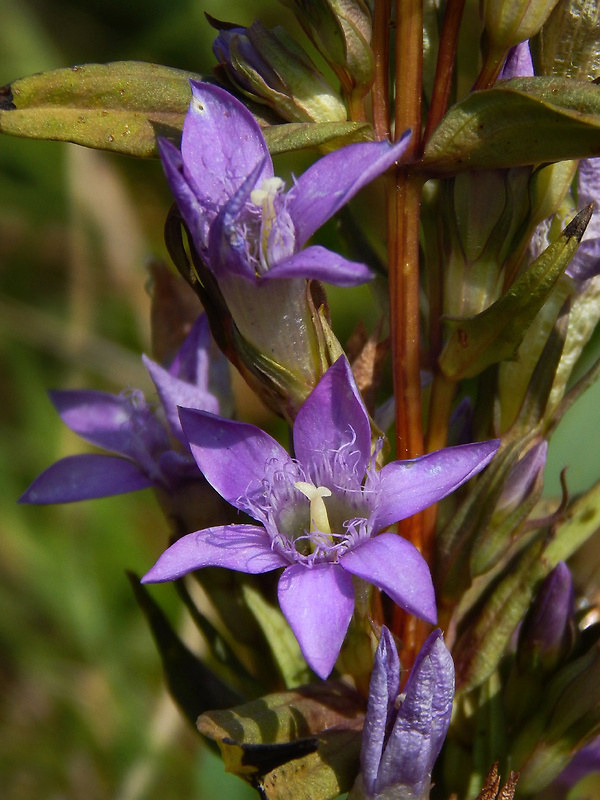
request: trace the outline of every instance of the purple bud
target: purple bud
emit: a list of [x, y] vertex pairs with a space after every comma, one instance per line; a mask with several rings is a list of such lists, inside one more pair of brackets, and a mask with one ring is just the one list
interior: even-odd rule
[[370, 685], [368, 706], [364, 725], [361, 756], [362, 782], [358, 782], [351, 796], [368, 798], [409, 797], [415, 800], [429, 797], [432, 769], [444, 741], [450, 721], [454, 691], [454, 664], [439, 630], [434, 631], [427, 639], [417, 657], [404, 691], [398, 695], [399, 673], [399, 661], [393, 638], [384, 626], [376, 654]]
[[517, 463], [508, 476], [497, 505], [497, 511], [510, 512], [522, 503], [530, 494], [539, 475], [544, 469], [547, 457], [548, 443], [544, 439], [534, 445]]
[[517, 652], [519, 667], [525, 672], [540, 666], [544, 670], [552, 670], [569, 652], [573, 644], [574, 630], [573, 616], [574, 612], [574, 591], [569, 568], [561, 561], [545, 579], [535, 599], [524, 620], [520, 631]]

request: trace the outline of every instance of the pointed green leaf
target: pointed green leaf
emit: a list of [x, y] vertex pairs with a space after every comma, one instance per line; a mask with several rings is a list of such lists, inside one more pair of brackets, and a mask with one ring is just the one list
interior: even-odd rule
[[219, 745], [227, 769], [261, 790], [262, 796], [272, 800], [329, 800], [350, 789], [358, 771], [362, 727], [364, 719], [364, 707], [361, 698], [346, 685], [332, 680], [308, 685], [295, 690], [270, 695], [226, 711], [213, 711], [202, 715], [197, 722], [199, 731]]
[[159, 65], [141, 62], [114, 62], [107, 64], [90, 64], [40, 73], [17, 80], [0, 90], [0, 132], [21, 137], [67, 141], [94, 148], [108, 150], [139, 157], [157, 157], [156, 136], [162, 136], [178, 141], [191, 96], [189, 78], [202, 79], [198, 75]]
[[311, 673], [302, 655], [297, 640], [279, 608], [267, 602], [263, 596], [251, 585], [245, 584], [242, 588], [245, 603], [256, 618], [271, 649], [273, 657], [285, 683], [286, 688], [291, 689], [309, 681], [311, 677]]
[[134, 573], [127, 573], [137, 601], [148, 622], [162, 660], [169, 692], [188, 720], [194, 725], [199, 715], [208, 709], [229, 707], [240, 702], [241, 696], [224, 683], [195, 656], [180, 639], [171, 626], [167, 618]]
[[523, 274], [504, 296], [478, 315], [462, 319], [446, 319], [452, 333], [440, 357], [440, 366], [446, 377], [454, 381], [477, 375], [490, 365], [516, 357], [517, 351], [529, 326], [552, 292], [557, 281], [567, 267], [577, 248], [593, 211], [591, 206], [579, 213], [565, 229], [557, 241], [549, 246]]
[[309, 148], [320, 147], [327, 151], [336, 149], [349, 144], [365, 141], [372, 141], [374, 137], [372, 127], [369, 123], [357, 122], [330, 122], [325, 123], [290, 123], [271, 126], [262, 129], [270, 152], [272, 155]]
[[474, 92], [449, 110], [429, 140], [419, 170], [431, 176], [441, 176], [473, 169], [504, 168], [588, 157], [600, 154], [600, 87], [590, 82], [562, 78], [535, 77], [515, 79], [500, 83], [492, 89]]

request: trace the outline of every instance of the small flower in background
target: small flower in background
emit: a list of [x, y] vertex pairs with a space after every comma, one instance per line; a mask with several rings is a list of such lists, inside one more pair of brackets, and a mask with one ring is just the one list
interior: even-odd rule
[[180, 153], [168, 140], [160, 142], [160, 151], [167, 178], [200, 256], [219, 282], [229, 276], [240, 277], [254, 284], [275, 279], [301, 278], [322, 280], [341, 286], [359, 285], [373, 277], [366, 265], [349, 261], [319, 245], [304, 247], [309, 238], [364, 186], [399, 160], [408, 145], [409, 135], [405, 133], [393, 146], [386, 142], [368, 142], [349, 145], [321, 158], [297, 179], [286, 194], [282, 180], [274, 176], [272, 160], [263, 135], [254, 117], [241, 103], [220, 87], [191, 81], [193, 97], [184, 125]]
[[169, 368], [165, 369], [148, 358], [142, 357], [158, 392], [162, 408], [156, 409], [148, 405], [141, 391], [134, 390], [118, 395], [92, 390], [52, 391], [50, 396], [63, 422], [86, 441], [116, 455], [94, 454], [80, 454], [61, 459], [38, 476], [20, 499], [20, 503], [37, 504], [62, 503], [111, 496], [150, 487], [174, 488], [182, 479], [201, 477], [189, 450], [177, 413], [177, 405], [183, 405], [213, 412], [219, 412], [219, 400], [210, 390], [211, 372], [223, 368], [223, 363], [212, 364], [209, 354], [210, 335], [206, 318], [202, 315], [195, 323]]
[[534, 71], [530, 48], [528, 39], [511, 48], [508, 54], [505, 62], [498, 76], [498, 80], [507, 80], [519, 77], [530, 77], [534, 75]]
[[432, 769], [443, 744], [450, 722], [454, 692], [454, 664], [439, 629], [429, 635], [418, 655], [403, 692], [400, 693], [400, 662], [393, 638], [387, 628], [383, 626], [371, 676], [368, 705], [363, 732], [361, 755], [361, 772], [348, 800], [423, 800], [429, 797]]
[[500, 446], [497, 440], [444, 449], [413, 460], [392, 462], [377, 472], [372, 459], [370, 422], [347, 361], [343, 356], [326, 373], [299, 411], [293, 427], [294, 460], [274, 439], [256, 427], [196, 411], [181, 409], [181, 419], [193, 454], [207, 481], [230, 503], [260, 522], [259, 526], [243, 524], [212, 527], [185, 536], [170, 547], [143, 579], [144, 583], [168, 581], [205, 566], [218, 566], [249, 573], [261, 573], [284, 567], [278, 590], [279, 602], [310, 667], [325, 679], [333, 669], [354, 610], [353, 577], [361, 578], [386, 592], [398, 606], [434, 624], [437, 617], [434, 592], [429, 567], [414, 545], [394, 533], [381, 533], [393, 523], [412, 515], [445, 497], [487, 465]]

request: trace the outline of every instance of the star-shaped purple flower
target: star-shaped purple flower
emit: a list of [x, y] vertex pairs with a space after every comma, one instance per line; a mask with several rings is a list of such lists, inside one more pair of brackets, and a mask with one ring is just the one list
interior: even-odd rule
[[300, 409], [293, 426], [294, 459], [270, 436], [252, 425], [222, 419], [211, 414], [182, 409], [179, 414], [195, 460], [209, 483], [230, 503], [256, 520], [260, 525], [241, 524], [212, 527], [185, 536], [169, 547], [142, 581], [146, 582], [168, 581], [205, 566], [218, 566], [249, 573], [261, 573], [284, 567], [278, 586], [279, 603], [309, 665], [321, 677], [326, 678], [334, 667], [354, 609], [354, 578], [361, 578], [384, 590], [400, 607], [434, 624], [436, 620], [435, 594], [428, 565], [412, 543], [386, 530], [391, 524], [418, 512], [447, 495], [487, 465], [500, 445], [497, 440], [448, 448], [413, 460], [391, 463], [377, 471], [371, 452], [371, 431], [368, 416], [345, 357], [341, 357], [326, 373]]
[[193, 97], [185, 120], [180, 151], [166, 140], [159, 141], [159, 146], [166, 176], [199, 254], [218, 280], [233, 275], [256, 284], [274, 279], [317, 279], [343, 286], [358, 285], [374, 277], [366, 265], [350, 261], [320, 246], [305, 246], [311, 236], [365, 185], [389, 168], [402, 156], [408, 144], [409, 132], [393, 145], [385, 141], [352, 144], [322, 157], [297, 179], [286, 194], [282, 180], [274, 176], [272, 159], [259, 125], [245, 106], [223, 89], [210, 84], [191, 81]]
[[361, 753], [361, 774], [350, 795], [348, 800], [389, 800], [396, 797], [405, 800], [426, 800], [430, 795], [432, 769], [443, 744], [450, 722], [455, 684], [454, 664], [439, 630], [434, 631], [425, 642], [416, 659], [403, 693], [400, 694], [400, 663], [394, 640], [388, 629], [384, 626], [376, 653], [369, 689], [369, 698], [363, 733]]
[[149, 406], [141, 391], [135, 390], [118, 395], [92, 390], [71, 390], [50, 392], [51, 399], [64, 423], [85, 440], [115, 455], [97, 454], [80, 454], [61, 459], [38, 476], [18, 501], [30, 504], [53, 504], [111, 496], [154, 486], [172, 489], [180, 480], [192, 477], [201, 478], [181, 428], [177, 407], [181, 405], [213, 412], [219, 412], [219, 400], [208, 388], [211, 373], [222, 368], [222, 364], [211, 364], [209, 352], [210, 334], [206, 318], [203, 314], [195, 323], [168, 370], [143, 356], [144, 362], [156, 387], [162, 406], [160, 410]]

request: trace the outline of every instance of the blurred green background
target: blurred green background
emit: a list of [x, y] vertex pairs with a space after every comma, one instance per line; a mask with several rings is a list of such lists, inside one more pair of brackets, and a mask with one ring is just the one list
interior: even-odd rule
[[[141, 162], [61, 144], [0, 138], [0, 503], [0, 796], [6, 800], [77, 798], [127, 800], [256, 796], [249, 788], [223, 772], [221, 763], [204, 749], [164, 693], [158, 656], [124, 575], [125, 568], [144, 573], [166, 545], [166, 526], [150, 492], [62, 507], [22, 507], [15, 502], [38, 472], [64, 455], [82, 451], [84, 445], [60, 423], [46, 396], [47, 388], [100, 388], [117, 392], [128, 386], [150, 389], [139, 355], [149, 351], [147, 259], [165, 256], [161, 227], [171, 200], [158, 162]], [[293, 28], [292, 15], [277, 3], [159, 0], [35, 0], [0, 0], [0, 85], [33, 72], [80, 63], [129, 59], [146, 60], [201, 72], [212, 70], [211, 31], [202, 12], [248, 25], [257, 15], [268, 25], [281, 20]], [[591, 392], [572, 410], [553, 444], [548, 482], [551, 493], [557, 490], [559, 469], [571, 459], [570, 487], [582, 491], [600, 474], [600, 449], [589, 433], [591, 420], [598, 425], [600, 392]], [[154, 590], [177, 624], [183, 625], [171, 586]], [[364, 313], [364, 295], [351, 295], [353, 307]], [[343, 340], [357, 314], [340, 321]], [[256, 419], [257, 407], [247, 407], [246, 418]], [[349, 308], [347, 292], [339, 305]]]

